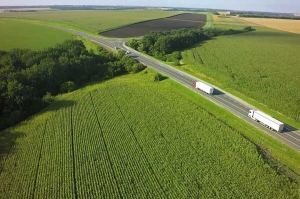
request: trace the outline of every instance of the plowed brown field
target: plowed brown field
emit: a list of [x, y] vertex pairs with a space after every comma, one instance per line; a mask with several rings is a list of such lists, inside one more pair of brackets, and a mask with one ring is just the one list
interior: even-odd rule
[[189, 28], [194, 28], [199, 27], [199, 28], [205, 25], [206, 19], [206, 15], [195, 14], [185, 13], [186, 14], [181, 14], [170, 17], [159, 19], [151, 20], [143, 22], [133, 24], [122, 27], [108, 31], [102, 32], [101, 35], [108, 37], [119, 37], [117, 38], [135, 37], [142, 36], [150, 32], [152, 32], [167, 31], [172, 29]]

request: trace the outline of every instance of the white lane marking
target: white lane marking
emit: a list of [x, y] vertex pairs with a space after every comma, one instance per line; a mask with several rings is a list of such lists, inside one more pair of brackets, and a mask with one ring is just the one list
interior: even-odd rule
[[288, 133], [294, 137], [297, 137], [297, 139], [300, 139], [300, 135], [299, 135], [298, 131], [289, 131], [291, 132], [286, 132]]
[[[274, 133], [284, 139], [295, 146], [299, 147], [300, 149], [300, 145], [298, 145], [298, 144], [293, 142], [286, 138], [282, 135], [279, 133]], [[271, 133], [271, 132], [270, 131], [270, 133]], [[299, 149], [298, 148], [298, 150], [299, 150]]]
[[297, 138], [288, 133], [283, 134], [286, 135], [298, 141], [300, 141], [300, 139]]
[[242, 113], [244, 113], [248, 114], [249, 113], [245, 110], [244, 110], [231, 102], [232, 101], [227, 101], [221, 98], [220, 96], [214, 95], [213, 98], [215, 98], [223, 102], [224, 103], [225, 103], [225, 105], [229, 106], [228, 105], [227, 103], [226, 105], [227, 102], [228, 103], [236, 108], [237, 109]]

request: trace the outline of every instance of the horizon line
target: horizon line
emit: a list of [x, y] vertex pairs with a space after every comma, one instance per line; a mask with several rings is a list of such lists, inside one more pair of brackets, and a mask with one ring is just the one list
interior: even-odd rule
[[186, 7], [160, 6], [151, 6], [133, 5], [109, 5], [83, 4], [47, 4], [43, 5], [0, 5], [0, 8], [5, 7], [12, 7], [10, 8], [19, 7], [42, 7], [61, 6], [68, 6], [72, 7], [79, 6], [89, 6], [108, 7], [126, 7], [130, 8], [134, 7], [147, 8], [168, 8], [175, 9], [173, 8], [182, 9], [198, 9], [209, 10], [232, 11], [249, 12], [253, 12], [272, 13], [291, 14], [297, 14], [299, 13], [291, 12], [287, 12], [269, 11], [249, 10], [241, 10], [233, 9], [215, 8], [192, 7]]

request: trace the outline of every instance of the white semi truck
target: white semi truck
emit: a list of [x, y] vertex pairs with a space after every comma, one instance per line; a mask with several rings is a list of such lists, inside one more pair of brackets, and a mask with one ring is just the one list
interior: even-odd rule
[[195, 88], [200, 90], [208, 94], [212, 95], [214, 91], [214, 88], [204, 83], [199, 81], [195, 81], [194, 84], [194, 86]]
[[284, 123], [281, 122], [264, 113], [260, 111], [254, 110], [249, 110], [249, 112], [248, 116], [254, 120], [259, 122], [266, 126], [272, 130], [274, 130], [278, 132], [282, 132], [284, 128]]

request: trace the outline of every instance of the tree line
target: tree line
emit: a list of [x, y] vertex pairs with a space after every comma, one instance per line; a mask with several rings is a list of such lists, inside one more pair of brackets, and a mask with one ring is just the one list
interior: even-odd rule
[[146, 35], [140, 40], [136, 39], [131, 39], [133, 40], [128, 41], [127, 45], [137, 50], [161, 59], [165, 61], [169, 59], [177, 60], [181, 58], [181, 56], [178, 52], [194, 45], [210, 39], [213, 37], [221, 35], [226, 35], [242, 33], [251, 31], [255, 30], [251, 27], [246, 27], [241, 30], [235, 30], [231, 29], [227, 30], [219, 29], [182, 29], [174, 30], [163, 32], [152, 32]]
[[71, 91], [88, 82], [108, 79], [123, 74], [130, 73], [134, 73], [144, 69], [144, 66], [139, 63], [135, 60], [127, 56], [122, 52], [115, 54], [100, 48], [95, 52], [91, 51], [87, 51], [82, 41], [78, 40], [70, 40], [51, 48], [39, 51], [16, 49], [6, 52], [0, 50], [0, 130], [18, 122], [30, 115], [40, 110], [51, 102], [54, 95]]

